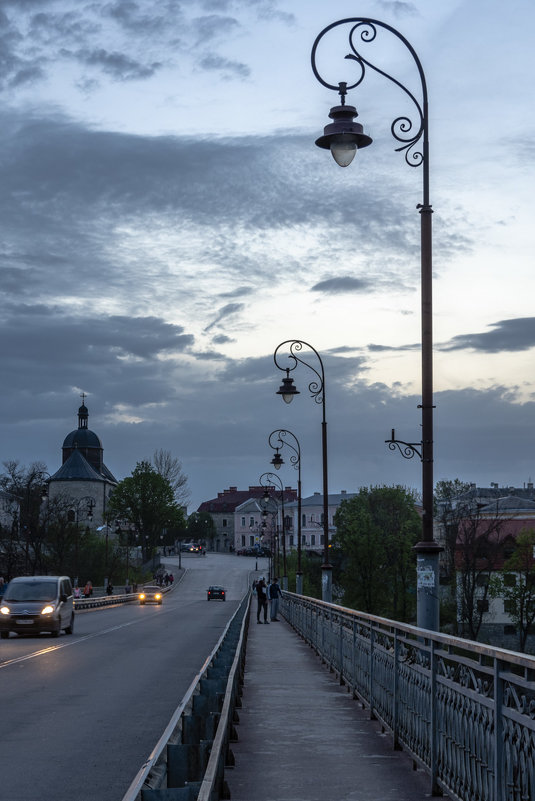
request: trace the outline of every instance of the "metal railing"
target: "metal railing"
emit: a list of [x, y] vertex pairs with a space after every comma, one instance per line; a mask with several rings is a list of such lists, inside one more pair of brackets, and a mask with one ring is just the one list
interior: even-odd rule
[[377, 718], [392, 733], [394, 747], [403, 747], [430, 775], [433, 795], [442, 790], [463, 801], [533, 801], [535, 797], [535, 658], [530, 656], [430, 631], [285, 592], [282, 607], [283, 613], [292, 626], [316, 651], [325, 663], [369, 709], [371, 716]]
[[195, 677], [161, 737], [121, 801], [164, 801], [172, 796], [177, 801], [217, 801], [228, 796], [224, 783], [224, 767], [231, 759], [229, 743], [234, 737], [235, 708], [239, 705], [239, 696], [243, 679], [246, 634], [250, 596], [249, 590], [230, 620], [218, 642]]

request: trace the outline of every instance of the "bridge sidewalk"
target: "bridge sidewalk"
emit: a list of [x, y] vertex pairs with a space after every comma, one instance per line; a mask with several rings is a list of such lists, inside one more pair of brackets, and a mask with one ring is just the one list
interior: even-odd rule
[[256, 622], [256, 602], [253, 601], [249, 629], [244, 687], [238, 732], [239, 742], [232, 744], [236, 765], [225, 773], [233, 801], [423, 801], [430, 798], [430, 781], [425, 772], [413, 770], [413, 763], [405, 753], [393, 750], [391, 737], [381, 734], [381, 729], [328, 671], [308, 645], [304, 643], [284, 620], [260, 626]]

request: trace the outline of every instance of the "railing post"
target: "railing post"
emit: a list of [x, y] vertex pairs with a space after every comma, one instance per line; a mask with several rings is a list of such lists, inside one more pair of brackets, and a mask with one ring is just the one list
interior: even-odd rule
[[494, 741], [493, 745], [494, 755], [494, 774], [493, 801], [500, 801], [502, 797], [503, 771], [503, 719], [502, 715], [503, 695], [503, 683], [500, 676], [502, 665], [501, 661], [496, 657], [494, 657]]
[[398, 718], [399, 714], [399, 643], [397, 629], [394, 632], [394, 678], [393, 701], [393, 724], [392, 728], [393, 740], [393, 745], [395, 750], [400, 750], [399, 737], [399, 730], [398, 732], [399, 722]]
[[370, 712], [369, 710], [370, 719], [374, 719], [374, 715], [373, 711], [374, 705], [374, 654], [375, 632], [373, 628], [373, 624], [370, 624], [370, 653], [369, 676], [370, 685], [369, 690]]
[[431, 784], [431, 791], [432, 795], [442, 795], [437, 783], [438, 767], [438, 726], [437, 703], [437, 693], [435, 645], [435, 641], [431, 637], [430, 646], [430, 762]]
[[343, 620], [341, 616], [339, 616], [339, 680], [341, 685], [344, 684], [344, 652], [343, 645], [344, 633]]

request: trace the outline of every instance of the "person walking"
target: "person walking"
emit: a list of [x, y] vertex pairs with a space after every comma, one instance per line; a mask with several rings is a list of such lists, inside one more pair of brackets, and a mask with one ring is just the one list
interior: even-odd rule
[[279, 579], [275, 577], [269, 587], [270, 613], [271, 621], [279, 622], [278, 614], [280, 599], [282, 592], [279, 583]]
[[[257, 600], [257, 623], [262, 623], [269, 624], [267, 618], [268, 610], [267, 587], [264, 578], [262, 577], [256, 586]], [[263, 610], [264, 620], [260, 620], [262, 610]]]

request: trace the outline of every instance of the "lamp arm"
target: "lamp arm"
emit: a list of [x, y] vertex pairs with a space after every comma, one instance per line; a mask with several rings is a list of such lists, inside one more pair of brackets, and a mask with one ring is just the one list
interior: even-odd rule
[[[312, 398], [319, 404], [324, 403], [325, 393], [324, 370], [322, 359], [313, 346], [306, 342], [299, 340], [286, 340], [277, 347], [274, 354], [274, 362], [277, 368], [284, 372], [294, 370], [300, 364], [302, 364], [314, 372], [317, 377], [317, 381], [313, 380], [307, 385]], [[297, 355], [303, 348], [304, 345], [308, 348], [316, 355], [320, 365], [320, 372], [306, 361]], [[283, 366], [277, 361], [278, 351], [286, 345], [289, 345], [289, 349], [288, 358], [293, 361], [293, 366], [289, 368]]]

